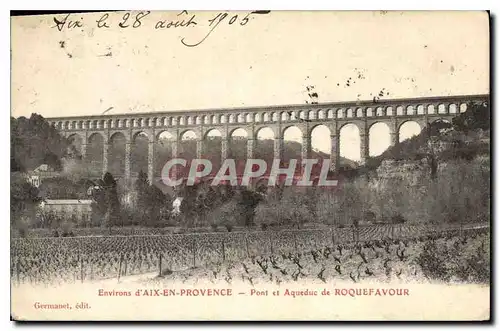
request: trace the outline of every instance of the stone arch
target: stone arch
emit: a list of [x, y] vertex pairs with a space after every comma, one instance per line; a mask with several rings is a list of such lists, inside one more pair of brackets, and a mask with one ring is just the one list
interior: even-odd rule
[[434, 114], [436, 113], [435, 106], [433, 104], [429, 104], [431, 105], [428, 105], [427, 110], [427, 114]]
[[386, 116], [393, 116], [394, 114], [394, 108], [392, 106], [388, 106], [385, 110]]
[[219, 122], [218, 120], [220, 117], [216, 115], [211, 115], [211, 119], [210, 123], [213, 124], [218, 124]]
[[334, 109], [329, 109], [328, 112], [327, 117], [328, 119], [332, 119], [336, 117], [336, 113]]
[[245, 121], [249, 123], [255, 122], [254, 121], [254, 114], [252, 113], [247, 113], [246, 116]]
[[378, 117], [382, 116], [386, 116], [385, 113], [385, 109], [382, 107], [380, 106], [376, 108], [376, 116]]
[[99, 132], [93, 132], [88, 135], [86, 157], [87, 163], [89, 166], [89, 172], [94, 176], [102, 177], [103, 166], [104, 146], [105, 140], [103, 135]]
[[140, 130], [133, 133], [132, 138], [130, 149], [131, 149], [130, 168], [132, 177], [137, 177], [140, 171], [141, 171], [147, 174], [148, 172], [148, 156], [149, 142], [152, 137], [149, 136], [147, 132]]
[[372, 107], [368, 107], [366, 110], [366, 116], [368, 117], [372, 117], [374, 116], [373, 109]]
[[301, 153], [303, 141], [302, 137], [304, 136], [304, 133], [300, 126], [294, 125], [288, 125], [282, 129], [281, 135], [283, 138], [283, 159], [282, 157], [283, 162], [288, 163], [290, 159], [294, 159], [301, 160]]
[[354, 116], [354, 112], [352, 108], [348, 108], [346, 111], [346, 117], [349, 118], [353, 118]]
[[245, 121], [245, 117], [243, 113], [239, 113], [237, 116], [237, 123], [244, 123]]
[[[281, 130], [281, 135], [284, 139], [285, 135], [285, 132], [290, 129], [293, 128], [297, 128], [300, 132], [301, 137], [305, 135], [305, 133], [303, 129], [300, 125], [294, 124], [289, 124], [284, 126], [283, 126]], [[263, 128], [259, 128], [259, 130], [262, 129], [267, 128], [265, 127], [261, 127]]]
[[190, 129], [185, 129], [179, 132], [179, 140], [195, 140], [199, 138], [200, 138], [199, 134], [196, 130]]
[[132, 143], [134, 143], [136, 139], [140, 136], [147, 137], [149, 142], [149, 138], [150, 138], [148, 133], [147, 132], [142, 130], [139, 130], [135, 132], [132, 135]]
[[458, 112], [457, 109], [457, 105], [453, 103], [452, 102], [449, 106], [448, 111], [450, 114], [456, 114]]
[[324, 110], [322, 109], [318, 111], [318, 119], [321, 120], [326, 119], [327, 117], [327, 112]]
[[189, 164], [192, 160], [197, 158], [197, 142], [200, 138], [200, 133], [193, 129], [185, 129], [179, 132], [178, 151], [178, 157], [186, 160]]
[[403, 106], [400, 105], [396, 107], [396, 114], [397, 116], [401, 116], [405, 115], [405, 111], [403, 107]]
[[277, 112], [273, 112], [272, 115], [272, 121], [274, 122], [278, 122], [279, 120], [279, 113]]
[[217, 128], [211, 128], [205, 132], [204, 139], [204, 154], [203, 158], [211, 160], [212, 166], [212, 172], [220, 170], [221, 163], [222, 141], [222, 132]]
[[173, 142], [177, 140], [174, 134], [167, 130], [162, 130], [156, 135], [155, 140], [155, 153], [154, 176], [161, 176], [161, 172], [165, 164], [169, 160], [173, 158], [172, 147]]
[[[361, 140], [360, 135], [361, 131], [357, 123], [353, 122], [346, 122], [339, 128], [338, 141], [338, 146], [339, 152], [341, 157], [355, 161], [361, 161]], [[338, 166], [342, 166], [342, 158], [339, 162]]]
[[274, 141], [279, 133], [275, 132], [275, 128], [270, 126], [262, 126], [255, 129], [254, 134], [254, 149], [255, 147], [254, 157], [257, 159], [263, 159], [267, 161], [269, 167], [270, 162], [274, 155]]
[[168, 130], [162, 130], [156, 134], [155, 141], [164, 140], [172, 141], [177, 140], [174, 133], [173, 133]]
[[73, 146], [76, 152], [81, 156], [83, 155], [83, 146], [85, 142], [85, 137], [78, 133], [72, 133], [67, 138], [71, 146]]
[[345, 116], [344, 109], [340, 108], [342, 109], [338, 109], [337, 112], [337, 118], [344, 118]]
[[316, 158], [320, 159], [320, 164], [322, 163], [321, 159], [323, 159], [325, 154], [327, 155], [326, 158], [329, 158], [331, 153], [331, 134], [332, 134], [331, 130], [327, 125], [323, 124], [318, 124], [311, 127], [310, 132], [310, 143], [311, 153], [310, 158]]
[[378, 156], [381, 154], [391, 146], [391, 131], [390, 127], [388, 123], [383, 121], [378, 121], [371, 124], [368, 129], [369, 138], [368, 145], [369, 156], [372, 157]]
[[262, 121], [262, 117], [261, 113], [256, 113], [255, 116], [255, 122], [260, 122]]
[[235, 159], [235, 162], [241, 166], [241, 162], [246, 160], [247, 156], [247, 141], [249, 137], [248, 131], [243, 127], [238, 127], [231, 129], [228, 133], [228, 154], [229, 158]]
[[108, 166], [109, 172], [116, 176], [120, 177], [125, 175], [125, 164], [126, 152], [127, 136], [122, 132], [119, 131], [112, 133], [109, 139], [108, 156]]
[[420, 104], [419, 104], [416, 109], [417, 110], [417, 114], [420, 115], [425, 115], [425, 109], [424, 105]]
[[363, 116], [364, 118], [363, 109], [364, 108], [359, 107], [356, 110], [356, 117], [362, 118]]
[[434, 118], [430, 124], [431, 128], [431, 135], [435, 135], [435, 134], [439, 133], [440, 130], [444, 129], [448, 129], [452, 127], [452, 122], [450, 119], [440, 117], [442, 118]]
[[423, 128], [421, 124], [417, 121], [413, 120], [408, 120], [401, 122], [398, 127], [398, 132], [399, 142], [401, 142], [417, 135], [421, 132]]
[[310, 110], [308, 113], [308, 119], [312, 120], [316, 120], [317, 118], [317, 111], [315, 110]]
[[441, 114], [446, 114], [447, 112], [445, 104], [442, 103], [438, 105], [438, 112], [436, 113]]
[[466, 103], [461, 103], [459, 107], [460, 113], [462, 113], [466, 111], [468, 107]]
[[414, 106], [412, 105], [408, 105], [406, 108], [406, 115], [415, 115], [416, 112]]
[[222, 132], [217, 128], [211, 128], [207, 130], [204, 135], [204, 139], [207, 139], [209, 137], [222, 137]]
[[280, 114], [281, 120], [282, 122], [286, 122], [290, 120], [290, 116], [289, 116], [288, 112], [281, 112]]

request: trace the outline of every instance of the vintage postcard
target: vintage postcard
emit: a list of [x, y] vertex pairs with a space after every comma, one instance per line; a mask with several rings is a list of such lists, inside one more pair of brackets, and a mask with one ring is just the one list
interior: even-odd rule
[[11, 317], [15, 321], [108, 320], [147, 321], [269, 320], [284, 321], [486, 321], [490, 319], [491, 248], [490, 237], [490, 17], [487, 11], [140, 11], [49, 13], [11, 16], [11, 181], [10, 237]]

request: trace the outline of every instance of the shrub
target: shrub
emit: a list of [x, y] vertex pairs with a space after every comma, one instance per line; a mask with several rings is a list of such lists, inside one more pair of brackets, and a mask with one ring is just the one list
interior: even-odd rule
[[439, 250], [436, 241], [432, 240], [425, 243], [422, 251], [416, 259], [417, 264], [420, 265], [422, 271], [425, 277], [431, 280], [436, 280], [448, 282], [450, 278], [448, 270], [445, 263], [448, 254], [444, 254], [443, 249]]

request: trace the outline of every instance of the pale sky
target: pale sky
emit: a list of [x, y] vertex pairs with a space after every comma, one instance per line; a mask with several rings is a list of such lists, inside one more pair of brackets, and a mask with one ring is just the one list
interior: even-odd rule
[[[216, 26], [207, 38], [196, 47], [186, 47], [182, 42], [193, 44], [203, 39], [211, 29], [208, 20], [216, 16], [218, 12], [153, 12], [142, 19], [140, 28], [131, 28], [137, 12], [131, 12], [128, 29], [117, 26], [125, 12], [110, 13], [107, 21], [111, 28], [96, 29], [96, 21], [104, 14], [71, 14], [69, 20], [83, 19], [83, 27], [59, 30], [54, 27], [53, 16], [12, 17], [12, 116], [29, 116], [33, 111], [46, 117], [100, 114], [111, 107], [107, 114], [286, 104], [303, 104], [306, 99], [305, 88], [307, 84], [315, 85], [320, 102], [369, 100], [382, 89], [390, 94], [384, 98], [394, 98], [489, 93], [489, 24], [486, 12], [325, 12], [274, 12], [264, 15], [253, 14], [245, 26], [239, 25], [248, 12], [232, 12]], [[356, 129], [346, 129], [342, 136], [341, 155], [359, 160], [359, 138]], [[195, 13], [195, 26], [164, 29], [154, 29], [159, 20], [189, 19]], [[370, 144], [371, 153], [380, 154], [387, 146], [387, 132], [380, 128], [381, 136]], [[313, 148], [329, 151], [328, 139], [313, 136]], [[237, 14], [232, 25], [229, 19]], [[289, 139], [298, 140], [291, 133]], [[56, 15], [60, 21], [65, 15]]]

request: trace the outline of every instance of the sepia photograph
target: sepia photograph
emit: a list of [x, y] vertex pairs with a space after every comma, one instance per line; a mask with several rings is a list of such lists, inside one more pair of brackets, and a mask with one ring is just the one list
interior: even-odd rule
[[136, 10], [132, 11], [55, 12], [11, 13], [10, 68], [10, 251], [11, 321], [490, 321], [491, 269], [491, 184], [490, 15], [488, 11], [252, 11]]

